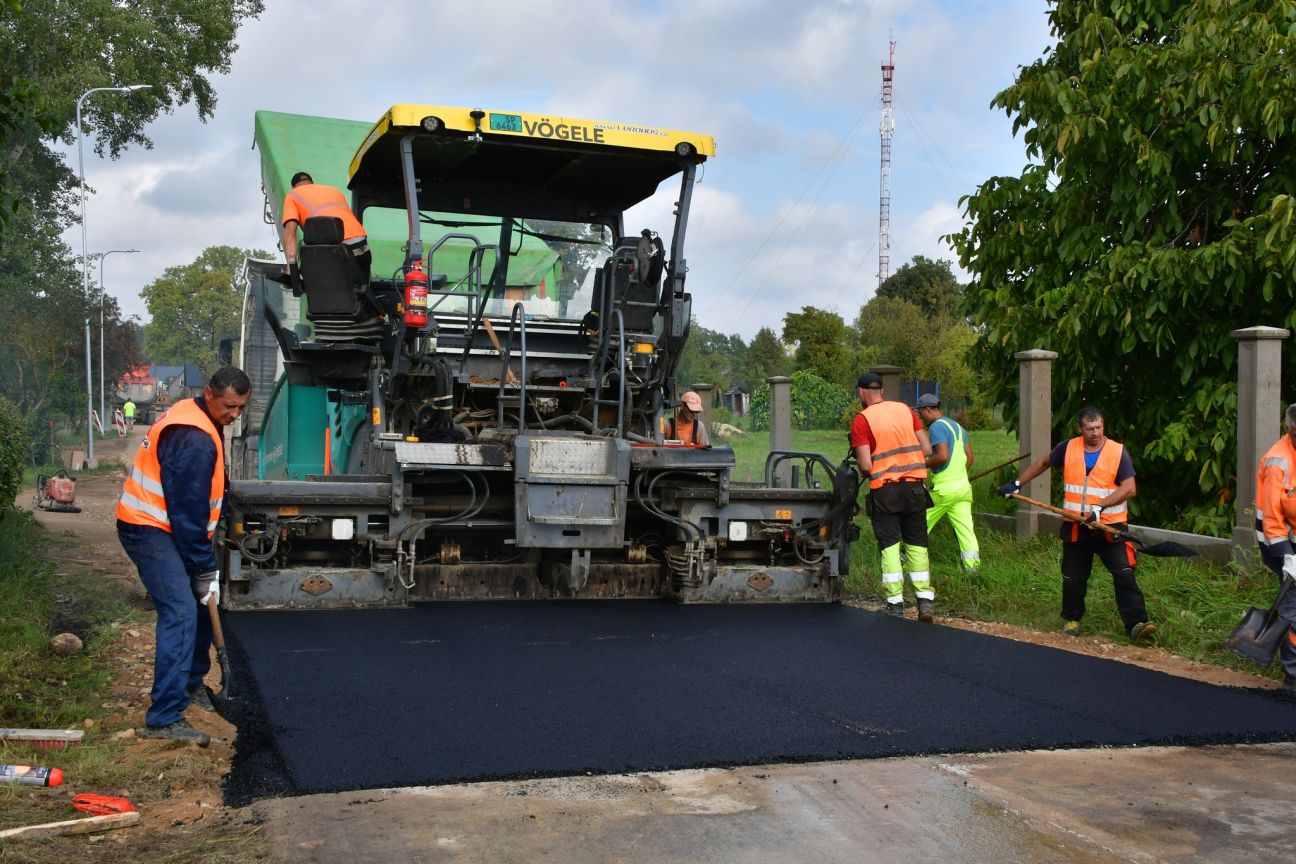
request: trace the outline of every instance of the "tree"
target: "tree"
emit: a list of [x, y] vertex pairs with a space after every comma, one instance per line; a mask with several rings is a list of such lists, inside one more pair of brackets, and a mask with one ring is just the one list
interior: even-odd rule
[[903, 376], [913, 379], [919, 376], [920, 361], [928, 349], [930, 337], [936, 329], [916, 304], [898, 298], [875, 296], [862, 307], [854, 323], [859, 358], [858, 364], [862, 369], [881, 364], [900, 366]]
[[[1089, 401], [1106, 408], [1109, 432], [1131, 445], [1146, 494], [1133, 501], [1148, 515], [1168, 519], [1183, 504], [1225, 501], [1232, 487], [1236, 401], [1234, 328], [1257, 324], [1296, 327], [1296, 198], [1296, 151], [1289, 111], [1296, 72], [1296, 3], [1264, 0], [1196, 0], [1174, 4], [1145, 0], [1098, 6], [1078, 0], [1058, 0], [1049, 17], [1057, 42], [992, 102], [1014, 117], [1031, 161], [1017, 177], [992, 177], [963, 201], [968, 224], [949, 238], [973, 280], [967, 289], [967, 308], [984, 328], [978, 351], [994, 395], [1015, 421], [1016, 350], [1043, 347], [1059, 352], [1053, 371], [1056, 432], [1066, 434], [1076, 410]], [[1296, 370], [1289, 352], [1288, 377]]]
[[918, 306], [928, 318], [942, 316], [953, 317], [957, 315], [962, 298], [962, 291], [951, 269], [951, 262], [947, 260], [935, 261], [920, 255], [914, 257], [911, 262], [902, 266], [879, 286], [876, 296], [903, 300]]
[[690, 327], [689, 337], [680, 360], [676, 375], [680, 391], [684, 390], [697, 383], [708, 383], [723, 391], [742, 375], [747, 347], [738, 334], [728, 335], [702, 327], [694, 320]]
[[146, 302], [152, 320], [143, 329], [146, 354], [153, 363], [194, 364], [209, 372], [217, 366], [220, 339], [239, 334], [242, 296], [235, 280], [244, 260], [249, 257], [270, 258], [270, 254], [259, 250], [243, 250], [227, 246], [214, 246], [205, 250], [190, 264], [167, 268], [163, 275], [143, 288], [140, 295]]
[[757, 333], [748, 348], [746, 366], [747, 384], [752, 392], [765, 386], [766, 381], [769, 377], [789, 375], [792, 371], [792, 361], [772, 329], [763, 326]]
[[852, 382], [856, 375], [853, 367], [846, 326], [841, 316], [806, 305], [800, 313], [789, 313], [784, 316], [783, 341], [796, 344], [794, 363], [796, 371], [807, 371], [827, 381], [844, 386]]

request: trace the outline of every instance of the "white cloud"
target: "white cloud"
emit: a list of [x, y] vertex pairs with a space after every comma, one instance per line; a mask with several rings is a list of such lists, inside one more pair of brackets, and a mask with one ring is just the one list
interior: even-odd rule
[[[688, 283], [703, 325], [751, 337], [760, 326], [780, 327], [783, 315], [804, 305], [824, 305], [849, 317], [876, 287], [878, 194], [877, 98], [889, 27], [895, 26], [897, 128], [892, 156], [892, 270], [916, 254], [953, 258], [937, 237], [958, 228], [957, 198], [994, 173], [1017, 173], [1025, 160], [1003, 113], [988, 110], [989, 100], [1049, 43], [1043, 4], [1035, 0], [990, 0], [980, 3], [820, 0], [677, 0], [617, 5], [595, 0], [485, 0], [476, 4], [431, 4], [410, 0], [371, 5], [360, 15], [348, 0], [281, 1], [242, 28], [231, 71], [213, 79], [218, 96], [215, 118], [202, 125], [189, 105], [151, 125], [154, 150], [133, 150], [114, 163], [88, 153], [87, 180], [97, 190], [87, 206], [90, 249], [139, 248], [142, 254], [110, 257], [105, 269], [109, 288], [135, 314], [145, 311], [134, 295], [167, 267], [187, 263], [209, 245], [273, 247], [274, 231], [262, 222], [259, 155], [251, 149], [253, 114], [258, 108], [374, 121], [392, 103], [461, 104], [638, 122], [714, 134], [719, 152], [696, 187], [687, 249]], [[627, 228], [651, 227], [666, 233], [678, 187], [672, 182], [627, 219]], [[295, 60], [294, 45], [323, 45], [340, 52], [328, 62], [308, 66]], [[79, 254], [79, 228], [65, 237]], [[345, 22], [346, 39], [338, 43], [338, 22]]]

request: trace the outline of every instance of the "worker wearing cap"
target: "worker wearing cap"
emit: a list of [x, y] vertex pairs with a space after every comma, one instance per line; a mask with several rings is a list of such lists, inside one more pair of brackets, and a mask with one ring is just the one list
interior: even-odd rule
[[694, 391], [686, 391], [680, 398], [681, 405], [674, 417], [668, 422], [666, 438], [700, 446], [710, 446], [709, 433], [704, 422], [699, 418], [703, 407], [701, 397]]
[[972, 514], [972, 488], [967, 474], [975, 459], [967, 431], [957, 422], [943, 414], [939, 397], [933, 394], [922, 394], [917, 401], [917, 413], [927, 428], [933, 452], [925, 460], [930, 473], [933, 504], [927, 511], [927, 530], [929, 534], [942, 518], [948, 518], [958, 542], [962, 567], [969, 572], [980, 565], [979, 546], [974, 529]]
[[306, 220], [313, 217], [335, 217], [342, 220], [344, 244], [356, 258], [367, 280], [370, 272], [371, 258], [366, 231], [356, 218], [341, 191], [331, 186], [315, 183], [309, 173], [302, 171], [291, 177], [291, 189], [285, 198], [282, 211], [283, 247], [290, 271], [296, 271], [298, 251], [298, 230], [304, 227]]
[[1066, 519], [1061, 523], [1062, 555], [1062, 602], [1063, 634], [1079, 637], [1093, 555], [1097, 555], [1113, 576], [1116, 604], [1129, 638], [1135, 642], [1151, 639], [1157, 627], [1148, 621], [1144, 598], [1136, 580], [1137, 558], [1133, 544], [1096, 527], [1083, 527], [1081, 521], [1109, 525], [1123, 532], [1127, 525], [1127, 501], [1136, 495], [1135, 471], [1126, 447], [1106, 437], [1103, 415], [1097, 408], [1086, 407], [1077, 414], [1078, 436], [1057, 445], [1051, 452], [1027, 467], [1017, 479], [995, 490], [1008, 499], [1025, 484], [1050, 468], [1063, 469], [1064, 509], [1082, 520]]
[[930, 622], [933, 618], [934, 592], [930, 581], [926, 512], [932, 501], [923, 481], [928, 475], [925, 461], [933, 449], [916, 413], [902, 403], [884, 399], [882, 378], [875, 373], [865, 373], [857, 379], [857, 393], [863, 408], [853, 420], [849, 439], [860, 471], [868, 480], [870, 489], [866, 505], [881, 554], [882, 581], [887, 600], [887, 614], [903, 617], [904, 611], [902, 553], [916, 595], [919, 620]]
[[[1259, 463], [1255, 509], [1255, 525], [1262, 561], [1278, 578], [1280, 590], [1284, 579], [1296, 579], [1296, 403], [1287, 408], [1285, 416], [1286, 433], [1264, 454]], [[1290, 627], [1281, 645], [1280, 659], [1284, 672], [1284, 689], [1296, 689], [1296, 629], [1290, 629], [1296, 622], [1296, 591], [1288, 590], [1280, 602], [1278, 614]]]

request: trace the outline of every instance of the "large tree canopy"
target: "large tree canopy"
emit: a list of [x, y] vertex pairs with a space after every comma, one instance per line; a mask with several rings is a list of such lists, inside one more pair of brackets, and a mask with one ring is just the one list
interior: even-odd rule
[[195, 364], [209, 373], [218, 366], [219, 344], [223, 338], [238, 338], [242, 297], [236, 279], [245, 259], [251, 257], [269, 259], [271, 254], [258, 250], [249, 251], [227, 246], [214, 246], [205, 250], [191, 264], [169, 267], [161, 276], [142, 289], [141, 296], [146, 302], [152, 320], [143, 327], [146, 354], [156, 363]]
[[1016, 351], [1039, 347], [1056, 350], [1053, 402], [1058, 435], [1068, 434], [1076, 409], [1093, 402], [1106, 410], [1109, 429], [1133, 448], [1145, 493], [1135, 501], [1144, 514], [1165, 519], [1192, 501], [1197, 516], [1207, 516], [1206, 506], [1227, 501], [1233, 481], [1236, 353], [1230, 330], [1255, 324], [1296, 326], [1296, 160], [1290, 114], [1296, 91], [1296, 3], [1270, 0], [1133, 0], [1112, 4], [1057, 0], [1049, 18], [1057, 43], [993, 100], [1023, 133], [1030, 162], [1018, 177], [993, 177], [964, 201], [968, 225], [950, 238], [965, 269], [974, 275], [964, 308], [985, 328], [979, 351], [998, 400], [1015, 413]]
[[962, 292], [948, 260], [934, 260], [918, 255], [881, 283], [877, 291], [877, 297], [904, 300], [917, 306], [929, 317], [945, 316], [952, 317], [957, 315], [962, 297]]

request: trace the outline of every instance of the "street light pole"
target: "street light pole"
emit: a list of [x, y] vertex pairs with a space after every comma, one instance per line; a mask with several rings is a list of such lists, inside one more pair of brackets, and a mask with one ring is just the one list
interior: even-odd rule
[[[80, 193], [83, 287], [83, 296], [89, 298], [88, 254], [86, 223], [86, 195], [83, 148], [82, 106], [86, 98], [95, 92], [120, 92], [127, 93], [150, 88], [152, 85], [134, 85], [92, 88], [81, 94], [76, 105], [76, 122], [78, 149], [78, 170]], [[87, 463], [90, 468], [97, 467], [93, 447], [93, 389], [89, 341], [90, 337], [90, 319], [86, 317], [87, 358]]]
[[140, 252], [136, 249], [129, 249], [125, 250], [115, 249], [101, 253], [99, 257], [100, 263], [100, 277], [99, 286], [101, 295], [100, 312], [100, 365], [101, 369], [100, 384], [101, 399], [100, 412], [101, 422], [106, 419], [106, 391], [105, 338], [104, 308], [106, 299], [106, 288], [104, 282], [103, 264], [106, 257], [111, 254], [120, 253], [127, 254]]

